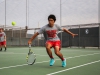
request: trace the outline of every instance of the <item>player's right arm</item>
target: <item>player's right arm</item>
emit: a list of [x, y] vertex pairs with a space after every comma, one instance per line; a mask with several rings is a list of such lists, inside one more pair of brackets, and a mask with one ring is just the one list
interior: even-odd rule
[[36, 37], [40, 34], [37, 32], [28, 40], [28, 44], [31, 44], [32, 42], [35, 38]]
[[32, 38], [29, 39], [28, 44], [31, 44], [32, 42], [35, 38], [36, 37], [40, 34], [42, 34], [44, 31], [45, 26], [40, 29], [39, 30], [39, 31], [35, 33], [32, 37]]

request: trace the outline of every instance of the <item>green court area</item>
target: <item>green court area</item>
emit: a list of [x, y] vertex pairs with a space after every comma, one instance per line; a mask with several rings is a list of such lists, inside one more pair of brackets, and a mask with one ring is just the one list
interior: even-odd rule
[[61, 60], [54, 54], [54, 50], [52, 49], [55, 60], [55, 62], [54, 66], [49, 66], [49, 60], [50, 60], [48, 56], [44, 47], [32, 47], [32, 48], [34, 51], [36, 55], [36, 61], [34, 65], [27, 65], [26, 58], [26, 56], [28, 52], [28, 47], [15, 47], [13, 48], [9, 48], [8, 47], [7, 52], [3, 52], [5, 51], [0, 52], [0, 75], [100, 75], [100, 49], [90, 49], [74, 48], [62, 48], [61, 53], [62, 51], [62, 53], [66, 59], [67, 61], [66, 60], [67, 64], [67, 67], [63, 68], [62, 66], [61, 68]]

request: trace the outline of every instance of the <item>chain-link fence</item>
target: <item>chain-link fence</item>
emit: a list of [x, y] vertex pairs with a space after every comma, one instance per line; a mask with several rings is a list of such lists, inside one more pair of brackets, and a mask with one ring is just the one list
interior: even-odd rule
[[64, 32], [63, 31], [60, 35], [59, 33], [59, 37], [63, 38], [62, 39], [62, 46], [65, 47], [73, 47], [71, 46], [78, 47], [85, 47], [83, 48], [88, 47], [98, 47], [99, 49], [100, 45], [100, 23], [91, 23], [93, 24], [88, 24], [78, 25], [64, 26], [63, 27], [70, 29], [68, 30], [76, 34], [78, 34], [78, 36], [75, 36], [73, 39], [71, 35], [67, 34]]
[[[74, 47], [72, 46], [77, 47], [84, 47], [82, 48], [89, 47], [98, 47], [99, 49], [100, 45], [100, 23], [93, 23], [89, 24], [75, 25], [70, 25], [62, 26], [62, 28], [66, 28], [67, 29], [73, 33], [78, 34], [78, 36], [75, 36], [73, 39], [71, 35], [64, 32], [59, 32], [58, 35], [62, 43], [62, 47]], [[10, 27], [9, 29], [9, 27], [3, 31], [6, 33], [7, 39], [7, 45], [10, 46], [25, 46], [29, 45], [27, 44], [29, 39], [34, 35], [32, 34], [28, 35], [30, 34], [27, 34], [28, 29], [29, 30], [34, 30], [34, 33], [38, 31], [40, 28], [35, 28], [27, 29], [19, 27], [20, 28], [16, 27], [18, 28], [12, 27], [12, 28]], [[32, 42], [32, 46], [45, 46], [45, 39], [43, 35], [44, 34], [40, 34], [39, 36], [35, 38], [36, 39]]]

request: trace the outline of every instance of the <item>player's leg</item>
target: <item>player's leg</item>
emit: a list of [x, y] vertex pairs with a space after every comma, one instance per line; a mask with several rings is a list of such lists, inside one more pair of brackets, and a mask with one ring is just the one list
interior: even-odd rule
[[2, 42], [0, 42], [0, 51], [2, 51]]
[[51, 49], [52, 47], [52, 43], [50, 42], [46, 42], [46, 50], [48, 54], [51, 59], [50, 62], [50, 66], [54, 66], [53, 65], [55, 61], [54, 62], [54, 57], [53, 57]]
[[4, 44], [5, 52], [7, 49], [6, 44], [5, 46]]
[[54, 46], [55, 44], [54, 49], [55, 53], [62, 61], [62, 67], [66, 67], [66, 58], [65, 60], [61, 52], [60, 51], [60, 41], [56, 42], [55, 42]]
[[59, 49], [59, 46], [56, 46], [54, 47], [55, 53], [62, 61], [62, 67], [66, 67], [66, 58], [65, 60], [62, 54]]
[[56, 55], [57, 55], [63, 62], [64, 58], [62, 54], [59, 49], [59, 46], [55, 46], [54, 49]]
[[53, 59], [53, 57], [51, 49], [52, 45], [50, 43], [46, 43], [46, 50], [50, 58]]
[[7, 50], [6, 45], [6, 41], [3, 41], [3, 45], [5, 49], [5, 52]]

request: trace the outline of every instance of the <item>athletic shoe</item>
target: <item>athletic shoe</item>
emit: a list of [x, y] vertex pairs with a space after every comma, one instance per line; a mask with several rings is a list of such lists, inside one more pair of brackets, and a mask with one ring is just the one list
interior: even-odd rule
[[55, 61], [56, 60], [52, 59], [50, 61], [50, 66], [53, 66]]
[[66, 67], [66, 60], [65, 58], [63, 62], [62, 60], [62, 67]]

